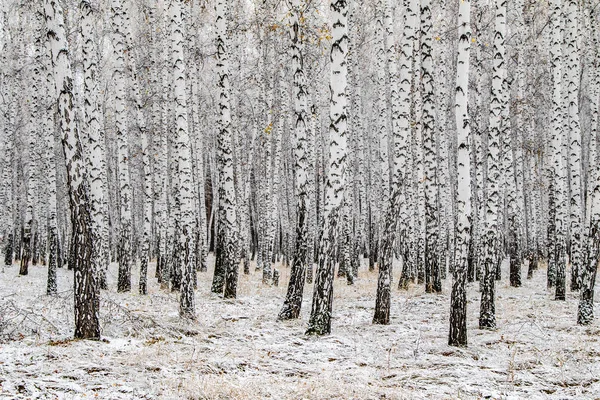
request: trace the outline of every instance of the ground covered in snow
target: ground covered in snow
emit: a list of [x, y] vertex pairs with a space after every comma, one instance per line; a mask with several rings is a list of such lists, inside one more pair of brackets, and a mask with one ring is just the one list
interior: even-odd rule
[[357, 285], [349, 288], [341, 278], [335, 284], [333, 335], [320, 338], [304, 336], [313, 286], [307, 285], [301, 320], [283, 323], [274, 321], [284, 298], [289, 270], [282, 268], [281, 287], [262, 286], [259, 272], [240, 277], [239, 299], [228, 302], [210, 293], [211, 273], [198, 274], [199, 287], [196, 293], [197, 322], [184, 324], [179, 321], [177, 294], [163, 292], [151, 278], [148, 296], [115, 293], [117, 266], [112, 265], [109, 275], [112, 291], [102, 292], [101, 311], [103, 341], [72, 341], [72, 272], [60, 268], [58, 297], [45, 296], [45, 267], [31, 266], [29, 276], [19, 277], [17, 265], [0, 272], [0, 398], [205, 399], [496, 399], [600, 399], [600, 322], [584, 327], [576, 326], [577, 294], [569, 294], [566, 302], [556, 302], [545, 288], [545, 270], [541, 269], [520, 288], [510, 288], [504, 280], [497, 285], [497, 331], [477, 330], [479, 295], [476, 284], [468, 287], [469, 348], [458, 349], [447, 346], [450, 283], [446, 281], [442, 295], [425, 294], [421, 285], [405, 291], [393, 290], [391, 324], [386, 326], [371, 325], [377, 274], [362, 268]]

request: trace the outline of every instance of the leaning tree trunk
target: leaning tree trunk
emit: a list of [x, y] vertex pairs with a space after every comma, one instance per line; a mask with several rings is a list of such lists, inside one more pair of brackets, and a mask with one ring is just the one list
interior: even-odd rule
[[324, 227], [320, 244], [318, 266], [314, 288], [312, 307], [307, 334], [325, 335], [331, 333], [331, 319], [333, 296], [334, 264], [333, 253], [335, 242], [337, 224], [343, 202], [345, 191], [346, 150], [347, 138], [346, 90], [347, 68], [346, 61], [348, 41], [347, 30], [347, 0], [332, 0], [330, 4], [333, 23], [331, 52], [330, 99], [330, 134], [329, 167], [326, 188], [326, 193], [323, 216], [324, 222]]
[[63, 12], [58, 1], [52, 0], [45, 0], [45, 14], [47, 29], [47, 36], [51, 46], [53, 72], [57, 97], [60, 130], [66, 164], [68, 187], [72, 224], [76, 229], [74, 233], [77, 243], [78, 251], [74, 268], [74, 284], [75, 338], [96, 339], [100, 338], [99, 313], [99, 305], [97, 275], [91, 260], [94, 244], [90, 230], [91, 226], [90, 205], [90, 191], [85, 170], [82, 145], [75, 119], [72, 72], [69, 60], [68, 44], [66, 37]]

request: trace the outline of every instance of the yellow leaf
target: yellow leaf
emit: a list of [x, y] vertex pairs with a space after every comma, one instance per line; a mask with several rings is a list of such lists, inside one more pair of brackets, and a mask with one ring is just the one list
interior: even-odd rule
[[271, 134], [271, 132], [273, 128], [273, 123], [270, 123], [264, 130], [265, 133], [270, 134]]

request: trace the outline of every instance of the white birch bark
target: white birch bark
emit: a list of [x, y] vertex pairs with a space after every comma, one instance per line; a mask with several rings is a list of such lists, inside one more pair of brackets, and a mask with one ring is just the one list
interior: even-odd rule
[[425, 240], [425, 282], [426, 292], [442, 292], [438, 251], [438, 214], [437, 177], [437, 155], [435, 139], [435, 128], [434, 107], [435, 109], [433, 54], [433, 27], [431, 11], [431, 0], [421, 0], [421, 87], [423, 99], [422, 105], [421, 131], [423, 136], [424, 158], [424, 170], [425, 224], [426, 235]]
[[131, 1], [126, 1], [123, 3], [124, 39], [128, 50], [124, 56], [129, 74], [128, 78], [131, 82], [137, 127], [142, 140], [143, 187], [142, 194], [142, 230], [141, 257], [139, 283], [138, 290], [140, 294], [147, 294], [147, 272], [150, 255], [151, 242], [152, 210], [152, 189], [151, 172], [149, 152], [149, 134], [143, 109], [142, 98], [140, 90], [141, 83], [138, 75], [137, 66], [135, 55], [135, 47], [132, 29], [133, 25], [130, 19], [134, 12]]
[[219, 294], [225, 285], [225, 298], [236, 297], [238, 273], [237, 248], [237, 219], [232, 150], [232, 140], [229, 73], [227, 26], [228, 5], [225, 0], [217, 0], [216, 7], [216, 26], [217, 66], [217, 85], [219, 89], [218, 112], [218, 144], [219, 166], [219, 230], [217, 236], [215, 274], [213, 281], [212, 291]]
[[55, 149], [56, 147], [56, 135], [54, 119], [55, 105], [53, 100], [54, 84], [52, 71], [50, 42], [46, 39], [45, 44], [45, 53], [43, 59], [44, 80], [45, 84], [44, 88], [46, 93], [45, 97], [46, 107], [43, 111], [42, 121], [43, 133], [46, 145], [45, 162], [47, 171], [46, 176], [46, 181], [48, 197], [47, 211], [48, 241], [48, 272], [47, 295], [55, 295], [57, 292], [56, 270], [58, 266], [58, 250], [59, 244], [57, 212], [57, 166]]
[[399, 78], [400, 82], [399, 89], [399, 121], [398, 134], [394, 136], [394, 158], [398, 163], [394, 164], [397, 168], [394, 172], [395, 179], [402, 180], [403, 190], [406, 200], [401, 207], [400, 214], [400, 240], [406, 243], [404, 252], [403, 269], [399, 284], [399, 288], [407, 288], [411, 273], [407, 270], [415, 266], [409, 259], [408, 252], [412, 253], [410, 246], [413, 240], [409, 235], [410, 230], [409, 213], [413, 203], [411, 194], [412, 174], [409, 169], [408, 155], [411, 151], [410, 131], [411, 127], [411, 110], [412, 66], [417, 26], [417, 18], [418, 0], [406, 0], [405, 5], [405, 19], [401, 49]]
[[106, 219], [105, 194], [107, 182], [104, 133], [100, 124], [101, 120], [101, 111], [98, 99], [98, 79], [99, 73], [97, 63], [97, 52], [94, 28], [98, 22], [92, 4], [87, 0], [80, 1], [84, 85], [83, 91], [84, 115], [84, 120], [81, 125], [82, 129], [82, 135], [86, 141], [86, 164], [89, 172], [91, 200], [91, 228], [96, 245], [92, 254], [92, 262], [97, 272], [100, 286], [106, 289], [106, 272], [109, 264], [108, 251], [108, 246], [103, 235], [107, 223]]
[[495, 312], [495, 277], [498, 266], [502, 262], [501, 251], [501, 244], [499, 224], [500, 212], [500, 192], [501, 176], [500, 172], [502, 164], [500, 157], [504, 87], [503, 83], [505, 75], [505, 46], [504, 42], [506, 33], [506, 0], [496, 0], [495, 7], [495, 25], [493, 59], [493, 72], [491, 94], [487, 163], [487, 195], [486, 220], [484, 238], [484, 265], [479, 324], [480, 329], [494, 329], [496, 325]]
[[99, 316], [99, 306], [97, 276], [94, 266], [90, 261], [94, 245], [89, 231], [91, 222], [90, 211], [90, 192], [85, 169], [83, 150], [73, 107], [73, 82], [69, 56], [69, 49], [65, 31], [63, 11], [58, 2], [54, 0], [45, 0], [44, 6], [47, 30], [47, 36], [50, 42], [54, 80], [58, 104], [61, 138], [68, 176], [69, 194], [72, 223], [75, 228], [75, 238], [77, 242], [77, 258], [74, 270], [75, 338], [96, 339], [100, 337]]
[[336, 243], [336, 229], [345, 193], [345, 178], [347, 143], [347, 106], [346, 91], [347, 69], [346, 61], [348, 41], [347, 30], [347, 21], [348, 5], [346, 0], [331, 0], [330, 7], [333, 22], [331, 53], [330, 94], [329, 160], [323, 216], [324, 222], [324, 227], [319, 250], [319, 260], [314, 289], [312, 308], [307, 333], [319, 335], [331, 333], [331, 321], [333, 294], [334, 264], [332, 251]]
[[296, 146], [294, 150], [295, 160], [296, 188], [296, 236], [293, 257], [293, 262], [285, 302], [277, 318], [282, 319], [294, 319], [300, 317], [304, 286], [307, 270], [307, 264], [312, 265], [312, 260], [308, 259], [309, 234], [309, 214], [311, 210], [309, 192], [309, 142], [307, 125], [309, 116], [308, 109], [304, 67], [302, 26], [299, 19], [303, 17], [300, 0], [293, 0], [290, 18], [291, 56], [292, 60], [293, 81], [294, 117], [293, 125], [296, 142]]
[[468, 110], [468, 99], [471, 33], [470, 22], [470, 0], [465, 0], [460, 3], [459, 10], [458, 25], [459, 43], [457, 65], [456, 90], [456, 118], [458, 153], [457, 158], [458, 196], [457, 203], [458, 229], [451, 299], [449, 345], [456, 346], [467, 346], [467, 328], [466, 313], [467, 301], [466, 297], [467, 259], [469, 250], [471, 206], [471, 197], [470, 138], [470, 120]]
[[176, 234], [176, 239], [179, 243], [180, 254], [179, 259], [182, 276], [179, 314], [183, 318], [195, 319], [195, 309], [193, 283], [194, 266], [193, 261], [194, 237], [193, 233], [195, 220], [194, 211], [194, 194], [192, 176], [190, 142], [188, 131], [188, 118], [186, 84], [186, 65], [184, 55], [185, 27], [185, 10], [186, 4], [184, 0], [172, 0], [169, 10], [171, 25], [172, 54], [171, 63], [173, 78], [173, 97], [175, 105], [176, 136], [178, 152], [177, 157], [179, 184], [177, 193], [180, 210], [180, 219]]
[[129, 173], [129, 157], [127, 123], [126, 92], [126, 74], [125, 59], [126, 55], [125, 16], [121, 0], [111, 0], [111, 21], [113, 32], [113, 81], [115, 93], [114, 103], [115, 109], [115, 125], [117, 140], [117, 145], [119, 193], [120, 221], [118, 247], [119, 274], [118, 281], [118, 292], [131, 291], [132, 236], [132, 192]]
[[586, 227], [588, 231], [585, 244], [586, 254], [585, 268], [582, 272], [582, 282], [580, 300], [578, 310], [578, 324], [585, 325], [592, 323], [594, 316], [593, 308], [594, 304], [594, 293], [597, 270], [600, 254], [600, 166], [598, 158], [599, 107], [600, 103], [600, 34], [597, 30], [598, 18], [591, 12], [589, 28], [586, 33], [591, 36], [592, 45], [587, 49], [593, 53], [590, 57], [590, 96], [591, 118], [591, 128], [589, 146], [588, 169], [588, 178], [586, 200], [588, 221], [586, 221]]
[[569, 145], [569, 180], [570, 186], [569, 213], [569, 240], [571, 272], [571, 283], [570, 288], [574, 291], [579, 290], [580, 284], [580, 269], [583, 261], [582, 246], [583, 231], [582, 226], [583, 209], [582, 192], [582, 135], [579, 118], [579, 102], [580, 58], [578, 44], [578, 19], [579, 13], [577, 0], [566, 0], [565, 11], [565, 41], [566, 51], [564, 55], [566, 63], [566, 77], [565, 88], [566, 92], [567, 126]]
[[41, 30], [43, 21], [36, 16], [33, 22], [33, 28], [32, 37], [26, 38], [26, 40], [34, 42], [33, 47], [33, 52], [30, 51], [27, 57], [34, 59], [30, 67], [23, 65], [24, 70], [29, 73], [30, 83], [25, 90], [26, 100], [26, 110], [28, 114], [28, 120], [26, 124], [26, 136], [25, 151], [29, 156], [23, 166], [23, 170], [25, 181], [25, 208], [23, 224], [21, 263], [20, 268], [19, 275], [28, 275], [28, 267], [33, 258], [34, 212], [34, 205], [36, 195], [37, 179], [36, 173], [37, 167], [36, 144], [40, 134], [38, 126], [39, 112], [39, 94], [41, 87], [41, 79], [39, 67], [42, 34]]
[[553, 10], [552, 17], [552, 43], [551, 48], [553, 79], [553, 92], [552, 97], [553, 105], [551, 147], [553, 155], [553, 175], [555, 219], [554, 224], [554, 243], [551, 249], [553, 256], [551, 261], [553, 264], [554, 276], [550, 276], [552, 271], [549, 267], [549, 279], [552, 279], [556, 289], [555, 298], [565, 300], [565, 273], [568, 219], [567, 221], [567, 175], [564, 150], [565, 146], [565, 133], [563, 107], [563, 80], [564, 72], [563, 68], [562, 37], [564, 28], [561, 22], [562, 16], [562, 5], [561, 0], [553, 0], [552, 5]]

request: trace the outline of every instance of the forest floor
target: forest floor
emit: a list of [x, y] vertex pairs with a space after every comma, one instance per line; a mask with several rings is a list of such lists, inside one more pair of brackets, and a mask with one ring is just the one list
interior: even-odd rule
[[[504, 279], [497, 284], [497, 331], [478, 330], [479, 295], [477, 283], [468, 286], [469, 347], [463, 350], [447, 346], [450, 281], [445, 280], [443, 294], [425, 294], [421, 284], [406, 291], [393, 290], [390, 326], [371, 325], [377, 276], [362, 266], [357, 284], [349, 288], [343, 279], [336, 279], [334, 306], [333, 334], [320, 338], [304, 336], [312, 298], [312, 285], [307, 285], [301, 320], [282, 323], [274, 321], [284, 299], [289, 270], [282, 267], [280, 287], [262, 286], [260, 272], [240, 276], [239, 299], [228, 302], [210, 293], [211, 273], [199, 273], [196, 295], [197, 322], [182, 324], [178, 317], [178, 294], [160, 291], [155, 279], [149, 279], [149, 295], [115, 293], [117, 266], [112, 264], [109, 273], [110, 291], [103, 291], [101, 302], [102, 341], [73, 341], [72, 271], [58, 270], [59, 296], [46, 297], [46, 267], [32, 266], [28, 276], [18, 276], [17, 265], [0, 272], [0, 398], [119, 399], [388, 399], [600, 399], [600, 321], [586, 327], [576, 326], [577, 294], [568, 293], [566, 302], [557, 302], [546, 289], [545, 270], [541, 269], [520, 288], [510, 288]], [[137, 285], [137, 270], [132, 281]]]

